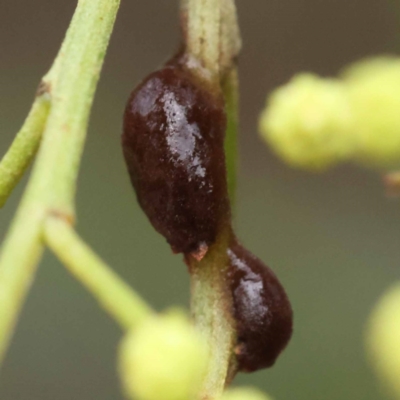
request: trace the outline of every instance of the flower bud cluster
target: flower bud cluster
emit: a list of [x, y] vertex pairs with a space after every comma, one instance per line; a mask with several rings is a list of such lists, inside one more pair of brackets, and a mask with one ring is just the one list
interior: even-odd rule
[[287, 163], [300, 168], [315, 170], [321, 170], [343, 161], [353, 161], [360, 164], [378, 168], [391, 169], [400, 166], [400, 120], [397, 113], [400, 108], [400, 58], [390, 57], [380, 57], [355, 63], [344, 71], [339, 79], [326, 79], [310, 74], [298, 74], [286, 85], [274, 91], [268, 101], [267, 106], [260, 119], [260, 129], [262, 136], [269, 144]]

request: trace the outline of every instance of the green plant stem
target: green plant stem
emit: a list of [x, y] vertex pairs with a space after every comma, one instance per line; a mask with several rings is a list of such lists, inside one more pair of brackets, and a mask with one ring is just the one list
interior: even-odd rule
[[[202, 67], [198, 72], [200, 77], [209, 76], [216, 89], [224, 93], [228, 121], [225, 144], [226, 164], [227, 162], [229, 191], [232, 201], [235, 193], [237, 123], [238, 89], [237, 75], [235, 63], [241, 44], [234, 0], [184, 0], [182, 5], [184, 26], [183, 31], [185, 36], [187, 53], [197, 60]], [[234, 348], [236, 338], [235, 325], [231, 315], [232, 301], [226, 278], [228, 263], [227, 251], [232, 235], [229, 221], [225, 221], [221, 223], [222, 229], [215, 243], [200, 262], [189, 258], [191, 277], [191, 307], [196, 326], [208, 342], [211, 358], [211, 365], [204, 380], [200, 398], [204, 400], [212, 400], [220, 397], [224, 389], [235, 373]]]
[[211, 75], [210, 78], [214, 81], [219, 79], [220, 65], [219, 66], [220, 52], [220, 39], [221, 17], [221, 0], [185, 0], [184, 5], [187, 15], [186, 21], [187, 25], [185, 30], [186, 34], [186, 48], [188, 53], [201, 63], [201, 66]]
[[221, 15], [220, 38], [220, 43], [219, 62], [222, 80], [224, 79], [226, 74], [231, 73], [236, 64], [236, 59], [239, 54], [242, 45], [236, 7], [234, 0], [221, 0]]
[[7, 199], [20, 180], [36, 153], [39, 146], [42, 135], [46, 122], [50, 107], [50, 95], [46, 92], [44, 93], [39, 93], [35, 100], [33, 105], [21, 129], [14, 140], [10, 148], [0, 163], [0, 208], [3, 207]]
[[24, 300], [33, 279], [37, 264], [43, 249], [42, 237], [43, 223], [47, 215], [55, 213], [71, 221], [74, 219], [74, 194], [80, 159], [86, 134], [88, 118], [101, 68], [119, 5], [119, 0], [80, 0], [65, 39], [60, 55], [56, 60], [57, 75], [52, 88], [52, 104], [35, 166], [21, 203], [2, 248], [0, 256], [0, 363], [2, 362]]
[[145, 318], [153, 314], [150, 307], [120, 278], [89, 248], [75, 232], [69, 223], [63, 219], [57, 218], [49, 217], [45, 223], [44, 232], [45, 241], [64, 264], [71, 274], [85, 286], [94, 296], [106, 311], [120, 324], [123, 329], [129, 329], [135, 326]]
[[191, 279], [191, 309], [195, 320], [196, 326], [208, 342], [210, 354], [210, 365], [205, 378], [200, 396], [202, 400], [219, 399], [226, 385], [230, 380], [230, 372], [236, 335], [234, 322], [231, 315], [232, 303], [226, 277], [228, 262], [227, 250], [231, 237], [230, 228], [220, 234], [215, 245], [209, 251], [202, 261], [198, 262], [194, 259], [190, 259]]

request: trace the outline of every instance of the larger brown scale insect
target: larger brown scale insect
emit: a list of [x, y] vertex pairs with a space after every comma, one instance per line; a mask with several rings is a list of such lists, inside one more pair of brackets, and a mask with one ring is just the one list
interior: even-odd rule
[[223, 100], [219, 95], [210, 91], [206, 83], [201, 81], [176, 58], [163, 68], [147, 77], [132, 93], [125, 111], [122, 141], [124, 154], [132, 183], [135, 188], [138, 201], [156, 230], [164, 236], [175, 252], [189, 253], [199, 259], [205, 254], [209, 246], [213, 244], [222, 221], [228, 219], [229, 205], [227, 194], [224, 148], [223, 146], [226, 124]]

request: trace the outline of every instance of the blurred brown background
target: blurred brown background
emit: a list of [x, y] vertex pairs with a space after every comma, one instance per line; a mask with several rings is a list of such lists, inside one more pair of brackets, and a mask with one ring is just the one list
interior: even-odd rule
[[[322, 175], [309, 174], [286, 167], [261, 142], [257, 135], [257, 119], [267, 93], [299, 71], [308, 70], [324, 75], [334, 74], [344, 65], [361, 57], [386, 52], [398, 52], [400, 44], [400, 17], [396, 2], [381, 0], [237, 0], [245, 48], [240, 58], [241, 106], [240, 166], [236, 226], [242, 241], [277, 272], [287, 289], [295, 311], [295, 335], [289, 347], [273, 369], [238, 377], [237, 383], [256, 385], [269, 392], [277, 400], [303, 400], [384, 399], [365, 360], [362, 339], [364, 326], [371, 307], [387, 286], [400, 277], [400, 201], [386, 200], [377, 174], [346, 165]], [[155, 233], [138, 207], [123, 164], [119, 142], [122, 110], [129, 92], [139, 80], [162, 63], [175, 50], [178, 40], [177, 0], [123, 0], [93, 110], [77, 195], [78, 231], [113, 267], [159, 310], [173, 304], [188, 304], [188, 276], [179, 256], [174, 257], [163, 239]], [[0, 399], [5, 400], [99, 400], [122, 399], [116, 372], [116, 350], [121, 334], [118, 328], [50, 253], [46, 255], [25, 308], [0, 378]], [[4, 153], [27, 113], [38, 82], [55, 55], [74, 9], [76, 0], [0, 0], [0, 153]], [[21, 183], [6, 207], [0, 211], [0, 239], [4, 236], [23, 189]]]

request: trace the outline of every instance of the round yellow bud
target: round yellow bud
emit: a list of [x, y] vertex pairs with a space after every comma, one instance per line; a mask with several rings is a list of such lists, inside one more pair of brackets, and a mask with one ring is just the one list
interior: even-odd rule
[[194, 398], [198, 392], [207, 367], [207, 347], [190, 323], [186, 315], [181, 312], [174, 311], [162, 316], [150, 318], [126, 335], [120, 347], [119, 362], [119, 370], [125, 392], [128, 397], [137, 400], [186, 400]]
[[353, 149], [353, 140], [351, 134], [352, 117], [350, 108], [348, 103], [346, 89], [340, 81], [332, 79], [323, 79], [311, 74], [301, 74], [296, 76], [286, 85], [273, 92], [260, 119], [260, 129], [262, 136], [283, 159], [291, 165], [307, 169], [322, 170], [348, 157]]
[[239, 388], [236, 388], [230, 389], [225, 392], [224, 393], [221, 399], [222, 400], [272, 400], [271, 398], [262, 392], [254, 388], [248, 387], [243, 387]]
[[390, 168], [400, 166], [400, 120], [399, 116], [400, 104], [400, 58], [378, 58], [357, 63], [344, 72], [345, 79], [354, 120], [354, 135], [356, 144], [355, 153], [355, 159], [362, 164], [383, 168]]
[[394, 394], [396, 398], [400, 398], [400, 283], [397, 283], [386, 292], [375, 308], [370, 318], [367, 331], [366, 342], [368, 351], [372, 365], [381, 379], [385, 387]]

